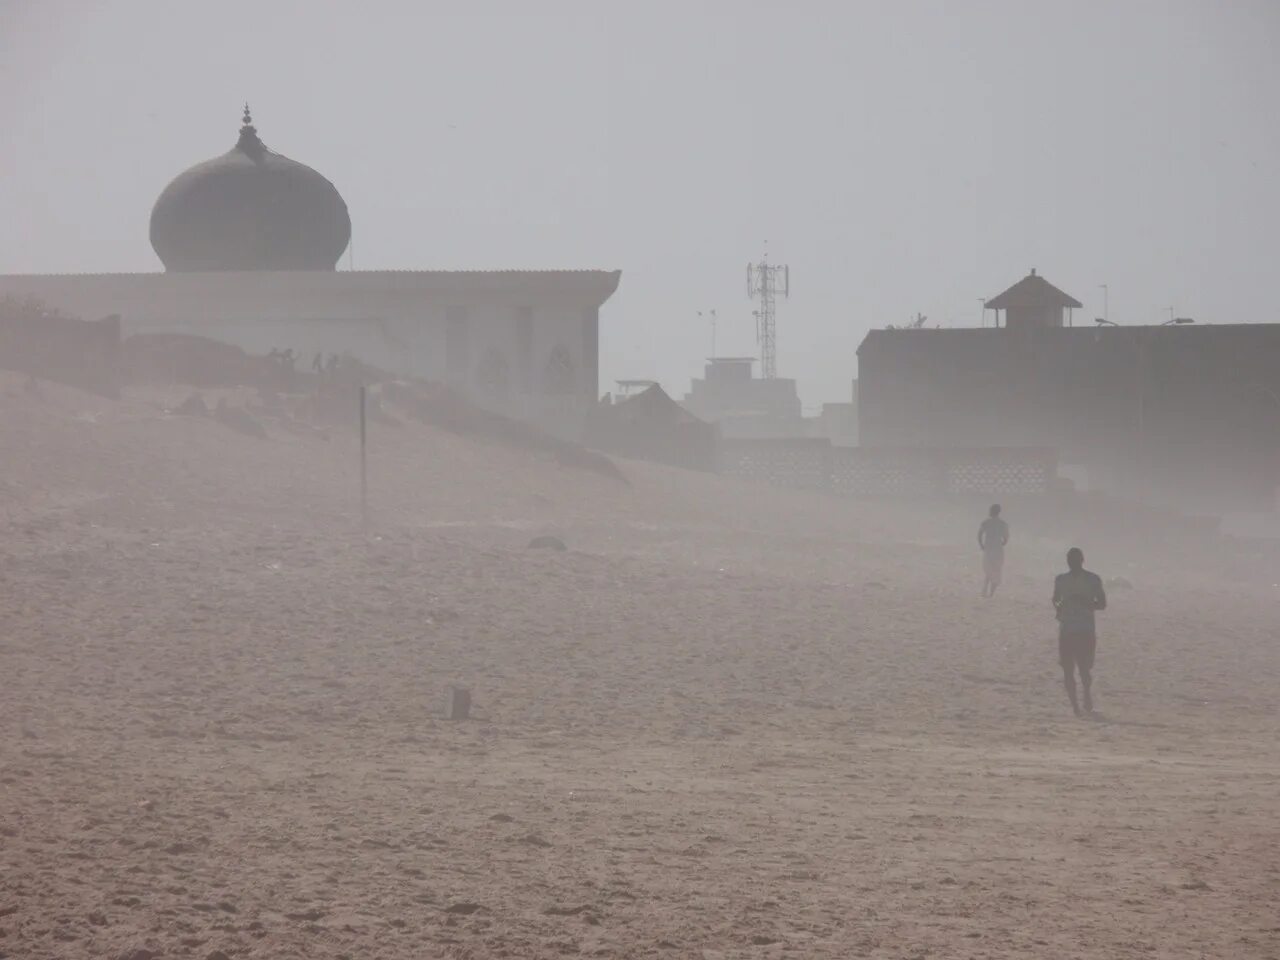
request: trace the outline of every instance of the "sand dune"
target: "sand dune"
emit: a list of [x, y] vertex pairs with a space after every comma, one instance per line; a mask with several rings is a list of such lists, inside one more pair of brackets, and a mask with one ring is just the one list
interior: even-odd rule
[[[1015, 536], [1003, 593], [984, 603], [970, 506], [858, 503], [751, 488], [712, 477], [623, 462], [624, 482], [522, 450], [414, 424], [374, 426], [371, 441], [372, 529], [360, 529], [355, 434], [343, 428], [301, 432], [267, 421], [267, 439], [247, 437], [213, 420], [166, 414], [186, 392], [134, 389], [118, 402], [0, 375], [0, 677], [0, 955], [13, 958], [624, 957], [1269, 957], [1280, 953], [1280, 722], [1273, 688], [1280, 673], [1276, 585], [1163, 566], [1091, 554], [1091, 567], [1132, 580], [1103, 617], [1096, 721], [1074, 720], [1060, 691], [1047, 598], [1061, 543]], [[452, 682], [474, 691], [473, 720], [442, 720], [442, 696]], [[564, 538], [566, 552], [526, 550], [533, 535]]]

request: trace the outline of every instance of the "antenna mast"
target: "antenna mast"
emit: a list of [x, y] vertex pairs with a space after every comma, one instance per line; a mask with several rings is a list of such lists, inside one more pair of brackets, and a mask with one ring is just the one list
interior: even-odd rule
[[747, 285], [749, 298], [760, 301], [760, 308], [754, 312], [757, 323], [757, 339], [761, 346], [762, 377], [767, 380], [776, 378], [776, 354], [775, 299], [780, 294], [784, 299], [789, 297], [789, 266], [768, 264], [767, 250], [759, 263], [747, 264]]

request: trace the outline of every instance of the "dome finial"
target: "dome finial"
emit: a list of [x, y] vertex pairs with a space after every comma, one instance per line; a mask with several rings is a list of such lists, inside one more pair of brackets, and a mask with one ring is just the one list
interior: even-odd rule
[[168, 272], [233, 271], [332, 271], [350, 241], [351, 225], [347, 206], [333, 184], [312, 168], [266, 149], [254, 129], [249, 104], [244, 104], [244, 125], [238, 143], [224, 154], [191, 167], [173, 179], [157, 199], [151, 215], [150, 236], [154, 249]]
[[262, 143], [252, 122], [252, 118], [248, 102], [246, 101], [242, 118], [243, 124], [239, 132], [239, 139], [236, 147], [250, 156], [258, 157], [265, 151], [265, 147]]

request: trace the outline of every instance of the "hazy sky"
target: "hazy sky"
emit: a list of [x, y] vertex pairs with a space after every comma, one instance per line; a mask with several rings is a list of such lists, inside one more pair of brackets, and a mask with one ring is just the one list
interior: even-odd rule
[[655, 377], [680, 396], [712, 347], [709, 327], [696, 311], [719, 309], [719, 352], [757, 355], [744, 264], [764, 251], [791, 265], [793, 297], [778, 310], [779, 375], [799, 377], [806, 407], [847, 398], [864, 332], [923, 312], [940, 325], [977, 325], [980, 298], [996, 295], [1032, 267], [1084, 303], [1083, 320], [1101, 314], [1105, 282], [1113, 321], [1152, 322], [1177, 313], [1212, 322], [1275, 321], [1273, 275], [1279, 261], [1280, 1], [1216, 2], [734, 2], [261, 2], [0, 0], [0, 273], [160, 270], [147, 238], [151, 203], [174, 174], [233, 147], [245, 98], [269, 147], [314, 166], [337, 185], [352, 212], [355, 268], [622, 268], [622, 287], [602, 312], [602, 379]]

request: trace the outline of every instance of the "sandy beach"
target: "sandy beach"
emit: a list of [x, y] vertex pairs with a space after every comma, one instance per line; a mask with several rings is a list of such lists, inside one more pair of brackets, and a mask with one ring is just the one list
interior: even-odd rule
[[[186, 394], [133, 388], [118, 402], [0, 375], [0, 728], [0, 955], [14, 960], [503, 957], [1263, 958], [1280, 955], [1279, 588], [1270, 576], [1234, 577], [1181, 556], [1156, 565], [1086, 551], [1091, 569], [1127, 579], [1101, 618], [1095, 719], [1074, 719], [1061, 689], [1049, 595], [1067, 537], [1019, 537], [1027, 519], [1007, 510], [1014, 536], [1000, 594], [984, 602], [973, 504], [860, 502], [750, 487], [711, 476], [619, 460], [624, 481], [518, 449], [413, 424], [375, 425], [370, 438], [371, 528], [361, 530], [356, 434], [345, 427], [301, 433], [268, 421], [266, 440], [166, 410]], [[450, 684], [472, 690], [471, 720], [443, 719]], [[526, 548], [541, 533], [564, 539], [566, 552]]]

